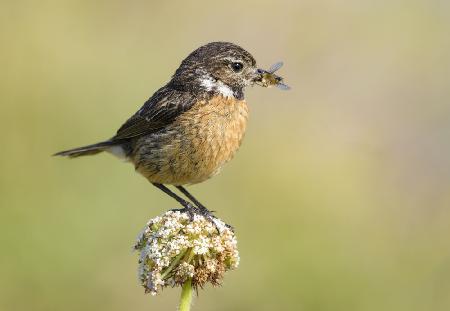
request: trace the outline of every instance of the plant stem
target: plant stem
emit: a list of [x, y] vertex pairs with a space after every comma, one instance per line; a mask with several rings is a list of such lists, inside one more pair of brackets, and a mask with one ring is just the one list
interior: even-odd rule
[[178, 263], [185, 254], [186, 254], [187, 250], [184, 250], [186, 251], [180, 253], [174, 260], [166, 270], [162, 273], [161, 278], [162, 279], [164, 280], [166, 277]]
[[182, 289], [181, 296], [180, 300], [179, 311], [189, 311], [191, 306], [193, 290], [192, 289], [192, 279], [190, 278], [183, 284]]

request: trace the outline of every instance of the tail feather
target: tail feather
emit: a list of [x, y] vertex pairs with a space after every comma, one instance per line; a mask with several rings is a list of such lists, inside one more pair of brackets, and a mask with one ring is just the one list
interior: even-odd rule
[[62, 151], [54, 154], [53, 156], [66, 156], [72, 158], [88, 155], [93, 155], [101, 152], [116, 144], [111, 141], [105, 141], [98, 143], [89, 145], [68, 150]]

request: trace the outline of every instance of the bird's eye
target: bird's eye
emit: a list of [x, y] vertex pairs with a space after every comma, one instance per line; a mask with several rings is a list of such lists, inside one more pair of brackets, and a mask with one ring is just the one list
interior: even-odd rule
[[240, 62], [233, 62], [232, 64], [231, 62], [231, 67], [234, 72], [240, 72], [243, 68], [243, 64]]

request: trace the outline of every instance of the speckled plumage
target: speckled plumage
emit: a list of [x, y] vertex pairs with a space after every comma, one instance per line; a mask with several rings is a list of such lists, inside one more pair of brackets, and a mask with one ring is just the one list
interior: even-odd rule
[[196, 102], [191, 109], [177, 117], [175, 121], [168, 126], [154, 134], [137, 138], [131, 144], [130, 160], [134, 163], [136, 170], [152, 182], [165, 184], [182, 185], [202, 182], [218, 173], [224, 164], [232, 158], [240, 145], [245, 132], [248, 115], [248, 109], [244, 100], [239, 100], [218, 95], [207, 101], [203, 100]]

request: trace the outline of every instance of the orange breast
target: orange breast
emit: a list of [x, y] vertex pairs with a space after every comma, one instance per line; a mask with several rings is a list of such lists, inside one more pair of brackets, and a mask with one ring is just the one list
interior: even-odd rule
[[[134, 157], [135, 163], [141, 163], [135, 168], [152, 182], [178, 185], [201, 182], [211, 177], [219, 172], [223, 165], [231, 159], [241, 144], [245, 132], [248, 116], [248, 108], [244, 100], [238, 100], [219, 96], [207, 102], [203, 101], [198, 102], [188, 111], [179, 116], [161, 135], [141, 138], [136, 142], [136, 151]], [[153, 146], [145, 149], [145, 144]]]

